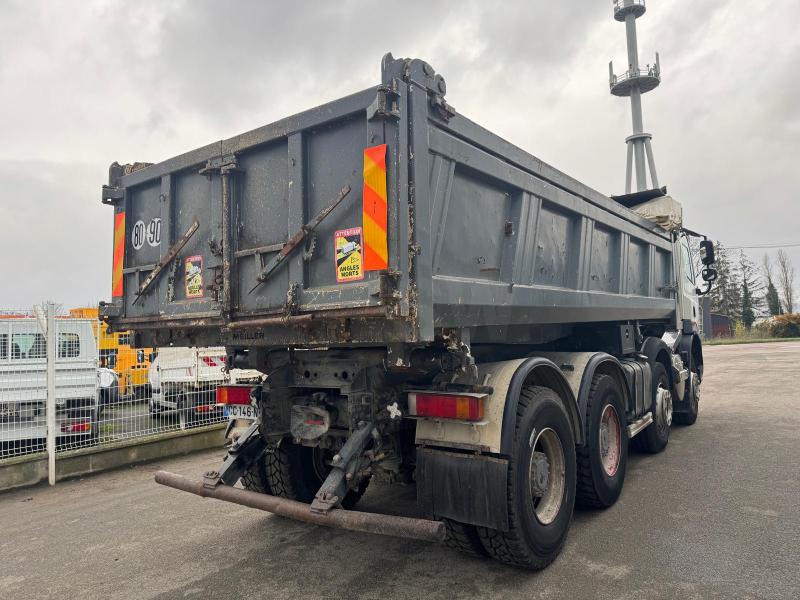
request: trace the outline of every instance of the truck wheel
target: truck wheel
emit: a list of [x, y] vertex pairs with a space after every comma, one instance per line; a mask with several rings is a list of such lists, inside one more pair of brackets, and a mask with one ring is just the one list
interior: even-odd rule
[[449, 519], [444, 519], [446, 530], [445, 546], [449, 548], [471, 556], [483, 558], [490, 556], [481, 542], [477, 527]]
[[672, 420], [672, 395], [666, 370], [663, 364], [656, 362], [652, 370], [653, 389], [651, 409], [653, 416], [653, 423], [632, 439], [637, 450], [653, 454], [660, 452], [665, 448], [669, 440], [669, 433]]
[[692, 370], [689, 378], [686, 382], [685, 401], [679, 404], [680, 412], [676, 411], [673, 416], [673, 420], [677, 424], [688, 426], [692, 425], [696, 422], [699, 411], [700, 381], [696, 372]]
[[269, 484], [266, 469], [266, 453], [256, 461], [251, 466], [248, 470], [240, 479], [244, 489], [257, 492], [271, 495], [273, 493]]
[[614, 504], [620, 496], [625, 478], [628, 449], [627, 433], [624, 427], [625, 411], [621, 393], [615, 380], [608, 375], [598, 374], [592, 379], [586, 412], [586, 445], [577, 448], [577, 478], [576, 501], [581, 506], [595, 508], [605, 508]]
[[535, 569], [542, 569], [553, 561], [560, 551], [565, 541], [574, 507], [576, 478], [575, 442], [568, 415], [558, 395], [552, 389], [536, 386], [527, 386], [520, 394], [513, 445], [509, 465], [507, 486], [509, 530], [505, 531], [478, 527], [481, 542], [491, 556], [504, 563]]
[[[297, 445], [285, 437], [277, 447], [267, 448], [266, 472], [269, 484], [275, 495], [292, 499], [306, 503], [311, 503], [330, 470], [329, 462], [333, 454], [329, 451]], [[350, 509], [358, 502], [365, 492], [370, 480], [366, 478], [360, 482], [358, 489], [349, 491], [342, 502], [343, 508]]]

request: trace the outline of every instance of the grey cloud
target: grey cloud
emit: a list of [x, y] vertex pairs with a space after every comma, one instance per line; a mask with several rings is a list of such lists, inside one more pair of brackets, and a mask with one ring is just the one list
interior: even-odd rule
[[[393, 4], [361, 2], [236, 2], [146, 0], [137, 2], [4, 2], [0, 31], [0, 209], [5, 226], [0, 237], [0, 276], [26, 285], [3, 286], [0, 305], [28, 303], [49, 295], [62, 302], [81, 302], [106, 295], [110, 273], [110, 212], [99, 203], [99, 189], [110, 161], [161, 160], [200, 145], [250, 129], [376, 83], [382, 53], [424, 58], [448, 79], [448, 99], [461, 113], [606, 194], [622, 191], [626, 137], [631, 128], [627, 102], [607, 94], [606, 63], [613, 58], [619, 71], [625, 64], [624, 27], [611, 18], [611, 1], [559, 2], [413, 1]], [[800, 5], [790, 0], [775, 0], [767, 12], [759, 4], [725, 0], [697, 3], [651, 1], [639, 24], [642, 61], [651, 62], [657, 49], [662, 54], [663, 86], [645, 97], [645, 127], [653, 133], [659, 176], [684, 204], [690, 225], [732, 245], [766, 241], [798, 241], [800, 170], [793, 164], [800, 153], [800, 112], [797, 108], [800, 45], [793, 30], [800, 17]], [[35, 228], [48, 243], [32, 243], [30, 230]], [[800, 269], [800, 249], [791, 254]]]

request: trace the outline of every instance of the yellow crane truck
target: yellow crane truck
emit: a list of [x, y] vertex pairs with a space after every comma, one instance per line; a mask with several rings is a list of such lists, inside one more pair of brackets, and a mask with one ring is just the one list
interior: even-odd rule
[[124, 397], [143, 398], [148, 394], [149, 388], [148, 374], [152, 348], [144, 348], [136, 349], [131, 344], [131, 337], [128, 331], [116, 332], [109, 332], [107, 326], [98, 319], [98, 307], [80, 307], [69, 310], [71, 317], [93, 319], [95, 323], [93, 329], [99, 353], [99, 366], [112, 369], [117, 373], [119, 380], [119, 396]]

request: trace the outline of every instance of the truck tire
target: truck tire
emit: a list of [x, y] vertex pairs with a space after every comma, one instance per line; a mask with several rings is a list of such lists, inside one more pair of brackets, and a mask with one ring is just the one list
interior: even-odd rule
[[[269, 485], [275, 495], [307, 503], [311, 503], [330, 469], [325, 460], [327, 451], [294, 444], [290, 438], [284, 438], [278, 446], [268, 448], [266, 455], [266, 472]], [[343, 508], [350, 509], [358, 502], [365, 492], [369, 483], [369, 478], [364, 478], [357, 489], [349, 491], [342, 502]]]
[[610, 375], [598, 374], [593, 377], [589, 393], [585, 417], [586, 429], [585, 435], [586, 445], [577, 447], [577, 476], [576, 501], [578, 505], [591, 508], [605, 508], [614, 504], [620, 496], [625, 478], [628, 450], [627, 432], [624, 426], [626, 413], [622, 394], [616, 381]]
[[568, 532], [575, 501], [576, 465], [574, 436], [568, 415], [559, 396], [552, 389], [536, 386], [526, 386], [521, 392], [517, 408], [516, 423], [507, 479], [508, 517], [509, 527], [507, 531], [478, 527], [481, 542], [490, 555], [501, 562], [536, 570], [544, 568], [554, 560], [561, 550]]
[[273, 495], [273, 493], [268, 480], [266, 468], [266, 453], [256, 461], [251, 466], [248, 470], [240, 479], [244, 489], [261, 493]]
[[663, 398], [669, 398], [669, 407], [659, 402], [659, 388], [666, 390], [670, 388], [666, 370], [663, 364], [656, 362], [652, 370], [653, 387], [651, 409], [653, 416], [653, 423], [633, 438], [634, 447], [639, 451], [654, 454], [662, 451], [666, 446], [669, 440], [669, 433], [672, 419], [671, 394], [663, 394]]
[[690, 373], [690, 377], [686, 382], [685, 397], [685, 401], [679, 404], [677, 409], [673, 415], [673, 421], [677, 424], [687, 426], [693, 425], [697, 420], [699, 412], [700, 381], [693, 364]]
[[449, 519], [443, 519], [446, 529], [445, 546], [449, 548], [474, 557], [485, 558], [490, 556], [481, 542], [477, 527]]

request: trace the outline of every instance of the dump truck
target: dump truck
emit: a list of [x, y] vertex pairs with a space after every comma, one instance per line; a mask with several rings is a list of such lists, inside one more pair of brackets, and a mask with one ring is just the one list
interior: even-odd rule
[[[114, 208], [113, 299], [100, 308], [110, 328], [131, 331], [141, 346], [225, 346], [228, 368], [254, 368], [266, 375], [258, 385], [219, 387], [216, 402], [232, 409], [227, 456], [218, 468], [195, 480], [160, 471], [155, 481], [181, 490], [257, 508], [302, 521], [360, 531], [442, 542], [465, 552], [533, 569], [547, 566], [563, 547], [575, 504], [601, 508], [614, 504], [623, 488], [629, 445], [654, 454], [666, 448], [672, 423], [691, 424], [697, 419], [703, 364], [694, 273], [680, 204], [660, 189], [613, 198], [597, 192], [464, 117], [446, 101], [446, 80], [422, 59], [394, 59], [390, 53], [382, 59], [380, 82], [371, 88], [159, 163], [112, 164], [101, 200]], [[353, 510], [372, 480], [417, 487], [417, 517], [405, 517]], [[702, 240], [704, 274], [711, 279], [714, 246]]]

